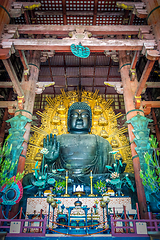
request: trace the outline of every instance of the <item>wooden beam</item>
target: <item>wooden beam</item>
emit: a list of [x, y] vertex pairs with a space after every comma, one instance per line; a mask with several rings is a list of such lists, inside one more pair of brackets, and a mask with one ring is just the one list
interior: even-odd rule
[[[89, 11], [86, 10], [82, 11], [66, 11], [66, 15], [69, 16], [94, 16], [94, 15], [93, 11]], [[59, 15], [63, 16], [63, 12], [61, 11], [35, 11], [35, 15], [41, 16], [46, 15], [52, 15], [50, 16], [55, 15], [53, 16], [58, 15]], [[98, 16], [123, 16], [124, 12], [123, 11], [115, 12], [99, 11], [97, 13]]]
[[151, 71], [154, 65], [155, 61], [151, 60], [148, 60], [144, 69], [140, 80], [136, 91], [135, 94], [135, 96], [140, 96], [142, 92], [143, 88], [144, 89], [146, 82], [147, 81]]
[[76, 30], [76, 28], [81, 28], [92, 33], [92, 34], [103, 35], [138, 35], [139, 31], [140, 31], [145, 34], [145, 33], [149, 33], [151, 29], [151, 26], [145, 25], [121, 25], [93, 26], [86, 26], [68, 25], [64, 25], [66, 26], [60, 25], [23, 25], [11, 24], [5, 26], [5, 30], [12, 31], [14, 30], [12, 29], [18, 29], [19, 34], [45, 34], [62, 35], [67, 34], [72, 31]]
[[160, 88], [160, 82], [147, 82], [145, 86], [145, 87], [150, 88]]
[[[63, 39], [3, 39], [0, 45], [4, 48], [10, 48], [13, 44], [16, 49], [19, 50], [55, 50], [55, 51], [60, 49], [64, 51], [70, 51], [70, 48], [71, 44], [79, 45], [79, 39], [73, 39], [65, 38]], [[95, 51], [116, 50], [131, 50], [129, 51], [136, 50], [142, 50], [144, 44], [150, 45], [149, 46], [153, 49], [155, 45], [155, 41], [153, 40], [122, 39], [112, 39], [106, 40], [108, 39], [104, 39], [88, 38], [90, 39], [85, 39], [81, 40], [81, 44], [86, 47], [89, 47], [91, 51]]]
[[16, 108], [17, 104], [17, 101], [0, 101], [0, 108], [6, 108], [15, 106]]
[[0, 80], [0, 88], [12, 88], [13, 87], [13, 83], [11, 82], [1, 82]]
[[160, 101], [142, 101], [142, 106], [145, 107], [150, 106], [152, 108], [160, 108]]
[[18, 79], [12, 64], [10, 60], [10, 59], [6, 60], [2, 60], [5, 67], [9, 75], [15, 89], [19, 97], [25, 96], [24, 95], [23, 91], [20, 85], [20, 83]]

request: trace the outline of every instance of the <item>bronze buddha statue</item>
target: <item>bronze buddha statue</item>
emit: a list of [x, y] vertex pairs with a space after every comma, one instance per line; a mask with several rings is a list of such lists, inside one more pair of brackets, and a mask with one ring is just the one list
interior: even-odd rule
[[44, 160], [48, 167], [49, 172], [53, 169], [59, 169], [63, 168], [69, 171], [69, 176], [74, 178], [76, 177], [80, 178], [84, 178], [87, 173], [88, 175], [92, 169], [93, 174], [103, 174], [107, 172], [106, 164], [111, 166], [114, 161], [113, 155], [111, 154], [112, 148], [107, 140], [97, 135], [89, 134], [91, 130], [92, 122], [92, 114], [91, 109], [87, 103], [81, 102], [74, 102], [70, 107], [68, 111], [68, 122], [67, 122], [69, 134], [56, 135], [52, 139], [52, 134], [48, 135], [46, 139], [44, 139], [43, 147], [48, 149], [48, 153], [44, 155]]

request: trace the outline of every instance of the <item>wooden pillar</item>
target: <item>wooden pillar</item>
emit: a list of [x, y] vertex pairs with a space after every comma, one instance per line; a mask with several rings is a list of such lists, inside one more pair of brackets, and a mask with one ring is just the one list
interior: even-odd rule
[[[132, 91], [130, 78], [129, 74], [130, 64], [130, 60], [125, 51], [119, 51], [119, 65], [122, 83], [123, 83], [123, 90], [125, 106], [125, 110], [127, 115], [127, 120], [128, 120], [137, 115], [137, 111], [130, 111], [135, 109], [134, 101], [133, 100], [134, 96], [134, 92]], [[133, 161], [133, 163], [135, 178], [137, 193], [138, 200], [140, 209], [141, 218], [147, 218], [147, 210], [145, 194], [143, 185], [139, 174], [140, 170], [140, 165], [139, 158], [135, 149], [136, 145], [133, 141], [135, 137], [132, 131], [134, 127], [130, 124], [128, 124], [128, 129], [129, 137], [131, 144], [131, 149]]]
[[[40, 51], [35, 51], [33, 54], [33, 58], [29, 60], [30, 75], [29, 80], [30, 81], [25, 81], [23, 78], [21, 86], [24, 92], [25, 103], [24, 104], [24, 108], [23, 110], [18, 110], [15, 115], [18, 115], [20, 112], [21, 111], [21, 114], [30, 119], [32, 119], [33, 110], [34, 106], [35, 97], [36, 83], [38, 80], [40, 65]], [[23, 137], [24, 137], [24, 142], [22, 146], [24, 147], [24, 148], [19, 159], [19, 162], [17, 172], [23, 172], [25, 164], [25, 160], [29, 138], [31, 123], [27, 123], [25, 129], [26, 127], [26, 131]]]
[[[5, 134], [6, 120], [8, 120], [8, 108], [5, 108], [4, 115], [3, 116], [3, 120], [0, 130], [0, 143], [2, 144], [3, 143]], [[12, 98], [12, 90], [10, 90], [8, 100], [9, 102]]]
[[0, 5], [3, 7], [0, 7], [0, 36], [1, 36], [3, 31], [4, 25], [9, 23], [10, 21], [10, 17], [9, 12], [11, 5], [12, 2], [15, 2], [15, 0], [0, 0]]
[[[25, 101], [23, 110], [19, 110], [15, 112], [15, 115], [18, 115], [21, 111], [21, 114], [30, 119], [32, 119], [33, 110], [34, 106], [35, 97], [36, 83], [38, 80], [40, 65], [40, 57], [41, 51], [34, 51], [33, 56], [33, 58], [29, 60], [30, 75], [28, 81], [22, 80], [21, 86], [24, 92], [24, 95]], [[22, 153], [21, 154], [19, 158], [19, 161], [17, 171], [18, 172], [22, 173], [24, 171], [26, 154], [27, 150], [28, 143], [29, 139], [31, 123], [27, 123], [25, 129], [27, 130], [26, 131], [23, 137], [24, 137], [24, 141], [22, 145], [23, 147]], [[15, 216], [18, 211], [19, 204], [16, 204], [12, 209], [10, 216], [11, 217]]]
[[[156, 119], [155, 109], [153, 108], [152, 107], [151, 111], [154, 123], [156, 135], [157, 140], [159, 148], [160, 148], [160, 131], [158, 126], [157, 117]], [[149, 98], [149, 101], [152, 101], [152, 99], [150, 91], [148, 89], [147, 93]]]
[[160, 15], [159, 0], [144, 0], [142, 1], [146, 4], [146, 8], [148, 12], [148, 16], [147, 19], [148, 25], [152, 25], [153, 29], [153, 32], [156, 39], [158, 49], [160, 52], [160, 17], [159, 17]]

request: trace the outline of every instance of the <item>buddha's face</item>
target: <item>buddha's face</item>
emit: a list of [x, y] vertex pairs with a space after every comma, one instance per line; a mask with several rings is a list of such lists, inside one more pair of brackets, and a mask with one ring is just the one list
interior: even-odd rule
[[80, 109], [73, 109], [75, 110], [71, 110], [70, 115], [69, 123], [70, 129], [70, 133], [87, 133], [89, 132], [90, 124], [90, 115], [88, 110]]

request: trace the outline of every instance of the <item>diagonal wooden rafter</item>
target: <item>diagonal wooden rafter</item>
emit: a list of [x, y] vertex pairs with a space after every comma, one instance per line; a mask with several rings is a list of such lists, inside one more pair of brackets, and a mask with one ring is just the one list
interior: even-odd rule
[[24, 68], [24, 78], [27, 82], [28, 79], [29, 73], [29, 68], [25, 54], [23, 50], [19, 50], [19, 55]]
[[135, 94], [135, 96], [139, 97], [141, 95], [142, 91], [144, 88], [148, 78], [153, 67], [155, 62], [154, 60], [148, 60], [144, 69], [140, 80], [136, 91]]

